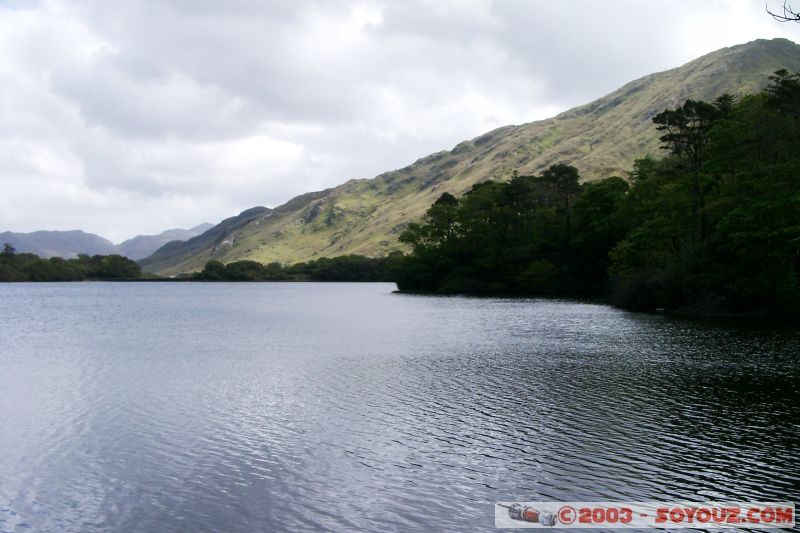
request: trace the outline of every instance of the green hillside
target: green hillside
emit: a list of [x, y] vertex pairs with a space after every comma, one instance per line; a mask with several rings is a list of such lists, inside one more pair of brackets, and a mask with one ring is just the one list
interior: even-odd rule
[[142, 262], [144, 270], [167, 275], [200, 270], [212, 258], [227, 262], [244, 259], [268, 262], [294, 263], [325, 256], [356, 254], [377, 256], [402, 248], [396, 238], [408, 223], [420, 217], [443, 191], [459, 195], [474, 184], [488, 179], [506, 180], [515, 169], [523, 174], [535, 174], [557, 161], [577, 166], [585, 180], [625, 174], [635, 158], [658, 152], [658, 135], [651, 122], [652, 116], [689, 98], [710, 100], [725, 92], [742, 95], [762, 89], [769, 74], [780, 68], [800, 72], [800, 47], [788, 39], [761, 40], [716, 51], [677, 68], [638, 79], [604, 97], [551, 118], [517, 126], [506, 126], [459, 144], [455, 148], [425, 157], [407, 167], [365, 180], [352, 180], [332, 189], [303, 195], [273, 210], [247, 210], [248, 216], [232, 218], [202, 235], [181, 243], [172, 243]]

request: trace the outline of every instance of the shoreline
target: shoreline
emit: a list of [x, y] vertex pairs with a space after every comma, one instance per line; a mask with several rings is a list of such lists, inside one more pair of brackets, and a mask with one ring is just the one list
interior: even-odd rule
[[[687, 308], [673, 309], [660, 308], [644, 309], [633, 309], [615, 305], [608, 297], [594, 296], [541, 294], [475, 293], [438, 293], [434, 292], [402, 290], [398, 288], [391, 294], [426, 297], [478, 299], [499, 299], [512, 301], [535, 300], [571, 301], [578, 303], [602, 305], [638, 315], [663, 316], [675, 319], [683, 319], [692, 321], [717, 322], [728, 324], [740, 324], [786, 326], [798, 326], [798, 317], [782, 315], [771, 315], [763, 311], [756, 311], [745, 313], [735, 313], [727, 311], [693, 311]], [[262, 280], [210, 280], [187, 277], [177, 277], [175, 278], [105, 278], [78, 280], [26, 281], [3, 281], [0, 285], [6, 284], [73, 283], [177, 283], [207, 283], [211, 284], [272, 283], [349, 283], [353, 284], [372, 283], [397, 283], [393, 281], [359, 280], [324, 280], [302, 279]]]

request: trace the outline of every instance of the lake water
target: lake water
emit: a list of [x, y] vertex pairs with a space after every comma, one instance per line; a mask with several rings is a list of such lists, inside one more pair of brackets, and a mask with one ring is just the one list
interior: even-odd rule
[[0, 531], [437, 531], [493, 531], [495, 502], [505, 500], [800, 500], [800, 336], [796, 331], [693, 322], [624, 312], [602, 305], [564, 301], [451, 298], [396, 295], [392, 284], [41, 283], [0, 285]]

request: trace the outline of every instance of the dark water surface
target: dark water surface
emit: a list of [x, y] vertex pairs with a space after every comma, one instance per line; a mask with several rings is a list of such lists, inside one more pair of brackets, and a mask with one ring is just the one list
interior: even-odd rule
[[391, 284], [42, 283], [0, 285], [0, 531], [492, 531], [497, 500], [800, 500], [800, 335], [794, 331], [700, 323], [628, 313], [600, 305], [560, 301], [447, 298], [396, 295]]

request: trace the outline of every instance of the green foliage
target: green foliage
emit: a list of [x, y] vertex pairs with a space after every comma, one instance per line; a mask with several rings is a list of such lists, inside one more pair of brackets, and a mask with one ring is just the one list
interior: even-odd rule
[[94, 256], [88, 259], [88, 264], [86, 267], [86, 274], [88, 278], [105, 279], [134, 279], [140, 277], [141, 271], [137, 263], [123, 256], [113, 254], [104, 256]]
[[[575, 202], [574, 213], [577, 229], [577, 233], [573, 243], [574, 255], [573, 275], [577, 277], [575, 281], [581, 292], [598, 294], [607, 292], [608, 288], [606, 274], [611, 263], [609, 251], [626, 236], [628, 223], [624, 216], [622, 208], [630, 188], [628, 183], [622, 177], [615, 176], [586, 184], [582, 193]], [[591, 285], [581, 284], [580, 280], [587, 280]]]
[[800, 130], [797, 123], [800, 106], [800, 82], [783, 71], [771, 77], [773, 83], [764, 93], [726, 104], [718, 99], [716, 117], [704, 133], [705, 150], [696, 170], [681, 164], [682, 153], [673, 152], [659, 164], [650, 167], [637, 178], [624, 207], [633, 223], [628, 235], [612, 250], [614, 297], [619, 304], [635, 308], [666, 307], [704, 313], [753, 313], [790, 315], [797, 310], [800, 292]]
[[213, 260], [208, 262], [203, 270], [196, 277], [199, 279], [210, 281], [220, 281], [227, 280], [226, 267], [223, 263], [217, 260]]
[[530, 293], [593, 292], [593, 283], [603, 279], [572, 276], [579, 269], [582, 274], [599, 268], [584, 269], [575, 262], [579, 254], [572, 250], [572, 237], [588, 240], [590, 231], [611, 231], [594, 219], [594, 212], [603, 208], [594, 204], [605, 195], [595, 193], [582, 205], [580, 225], [574, 229], [572, 220], [576, 202], [583, 190], [577, 170], [571, 166], [560, 164], [549, 168], [540, 176], [524, 176], [515, 174], [507, 184], [489, 181], [475, 185], [460, 201], [444, 195], [431, 207], [420, 222], [412, 224], [401, 234], [400, 240], [412, 247], [412, 255], [403, 262], [396, 281], [402, 290], [484, 293]]
[[254, 261], [236, 261], [226, 265], [216, 260], [209, 261], [201, 273], [196, 274], [195, 279], [207, 281], [388, 281], [392, 276], [390, 272], [403, 257], [400, 253], [381, 258], [371, 258], [355, 255], [350, 255], [331, 258], [322, 258], [289, 266], [274, 262], [265, 265]]
[[17, 254], [11, 245], [6, 245], [0, 256], [0, 282], [11, 281], [78, 281], [88, 279], [135, 279], [141, 277], [141, 272], [139, 266], [129, 259], [118, 255], [94, 256], [82, 255], [75, 259], [65, 259], [58, 257], [43, 259], [33, 254], [27, 253]]
[[[685, 158], [688, 164], [693, 171], [699, 168], [705, 158], [708, 148], [708, 134], [715, 121], [721, 116], [721, 111], [712, 104], [689, 99], [681, 106], [674, 109], [668, 109], [658, 114], [652, 119], [657, 126], [657, 130], [664, 133], [660, 138], [662, 142], [662, 148], [669, 151], [673, 156]], [[730, 106], [730, 96], [724, 99], [726, 108]]]
[[229, 263], [225, 268], [225, 273], [228, 280], [235, 281], [247, 281], [262, 280], [266, 279], [266, 272], [264, 266], [260, 263], [254, 261], [245, 260]]
[[800, 309], [800, 75], [779, 71], [769, 78], [772, 83], [763, 93], [738, 99], [726, 94], [711, 103], [692, 100], [654, 116], [667, 155], [663, 159], [644, 158], [636, 161], [627, 181], [616, 176], [580, 186], [576, 169], [561, 164], [551, 166], [539, 177], [514, 175], [508, 183], [485, 182], [475, 186], [460, 199], [442, 196], [419, 222], [410, 225], [399, 239], [411, 247], [411, 255], [400, 262], [396, 280], [402, 290], [449, 292], [522, 294], [608, 294], [621, 306], [637, 309], [664, 308], [702, 314], [778, 314], [790, 317]]

